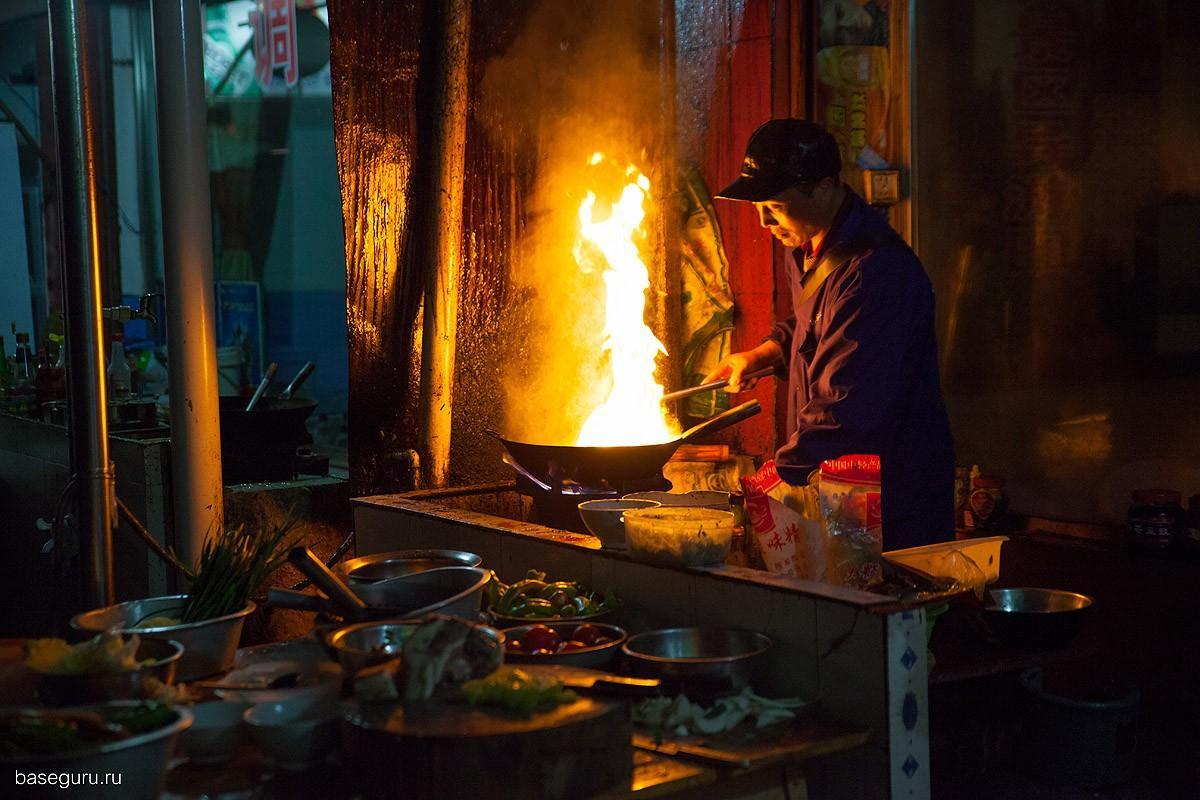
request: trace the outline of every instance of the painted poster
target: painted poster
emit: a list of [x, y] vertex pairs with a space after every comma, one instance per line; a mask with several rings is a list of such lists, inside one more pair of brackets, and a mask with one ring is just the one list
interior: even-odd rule
[[261, 377], [264, 354], [264, 330], [260, 284], [250, 281], [217, 281], [216, 286], [216, 327], [219, 382], [222, 394], [238, 394], [246, 388], [257, 384]]
[[[824, 125], [840, 143], [844, 167], [880, 169], [888, 167], [893, 156], [888, 134], [890, 91], [889, 58], [889, 0], [819, 0], [817, 7], [818, 21], [818, 45], [816, 57], [816, 113], [814, 119]], [[845, 177], [850, 180], [857, 170], [847, 170]]]

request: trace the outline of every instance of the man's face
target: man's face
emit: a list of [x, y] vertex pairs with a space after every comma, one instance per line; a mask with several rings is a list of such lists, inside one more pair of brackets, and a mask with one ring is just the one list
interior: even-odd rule
[[798, 187], [793, 185], [769, 200], [754, 203], [762, 226], [767, 229], [786, 247], [801, 247], [823, 230], [830, 221], [828, 211], [829, 195], [832, 190], [832, 181], [824, 180], [812, 188], [811, 196], [807, 195]]

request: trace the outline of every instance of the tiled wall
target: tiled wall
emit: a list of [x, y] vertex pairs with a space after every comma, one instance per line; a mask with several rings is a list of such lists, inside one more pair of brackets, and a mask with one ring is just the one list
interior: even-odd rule
[[[774, 643], [762, 689], [773, 695], [796, 695], [819, 702], [835, 716], [870, 729], [873, 738], [862, 755], [839, 760], [845, 779], [835, 782], [852, 797], [887, 797], [890, 782], [897, 797], [920, 797], [897, 787], [888, 740], [898, 732], [893, 718], [904, 703], [897, 687], [889, 684], [890, 671], [905, 668], [888, 660], [889, 626], [893, 637], [915, 624], [890, 625], [891, 617], [871, 612], [874, 596], [792, 579], [752, 580], [763, 573], [724, 567], [705, 570], [682, 570], [633, 562], [624, 555], [538, 537], [548, 528], [389, 496], [356, 500], [355, 527], [359, 554], [418, 547], [460, 548], [477, 554], [506, 581], [518, 580], [530, 567], [545, 570], [552, 578], [581, 581], [599, 589], [615, 589], [625, 602], [617, 622], [634, 632], [664, 627], [704, 625], [752, 628], [769, 635]], [[900, 763], [913, 751], [919, 765], [928, 759], [921, 743], [895, 741], [908, 748]], [[925, 653], [922, 639], [916, 670], [923, 683]]]

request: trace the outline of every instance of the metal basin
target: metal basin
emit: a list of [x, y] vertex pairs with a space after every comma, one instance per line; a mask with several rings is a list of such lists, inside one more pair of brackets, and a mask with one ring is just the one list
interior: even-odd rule
[[[63, 791], [63, 786], [49, 785], [26, 786], [16, 795], [33, 798], [59, 798], [67, 795], [126, 800], [152, 800], [159, 797], [178, 734], [193, 723], [193, 715], [185, 707], [174, 707], [175, 719], [160, 728], [124, 739], [73, 752], [21, 758], [0, 758], [0, 766], [18, 773], [60, 774], [65, 773], [120, 776], [120, 782], [102, 786], [103, 776], [97, 785], [87, 785], [83, 791]], [[96, 705], [75, 707], [72, 711], [96, 712], [106, 719], [122, 709], [140, 706], [142, 702], [125, 700]], [[40, 709], [6, 709], [1, 715], [55, 713]]]
[[135, 669], [75, 675], [40, 674], [39, 698], [49, 705], [77, 705], [127, 699], [142, 699], [150, 696], [155, 687], [148, 679], [152, 678], [164, 684], [173, 684], [177, 667], [184, 653], [184, 646], [176, 641], [142, 637], [134, 657], [140, 662], [151, 661]]
[[394, 578], [439, 568], [457, 566], [478, 567], [483, 559], [476, 554], [457, 550], [419, 549], [378, 553], [348, 560], [338, 565], [335, 571], [349, 584], [354, 585]]
[[81, 613], [71, 619], [71, 627], [94, 635], [113, 628], [124, 635], [135, 634], [148, 638], [178, 641], [185, 649], [177, 668], [176, 679], [186, 682], [228, 670], [234, 665], [237, 647], [246, 617], [257, 607], [251, 601], [240, 611], [221, 617], [188, 624], [148, 628], [135, 627], [142, 621], [155, 616], [171, 616], [179, 613], [188, 595], [175, 595], [134, 600]]
[[443, 567], [372, 583], [356, 584], [352, 590], [370, 607], [372, 613], [396, 618], [415, 617], [438, 613], [475, 621], [481, 608], [482, 593], [490, 578], [490, 571], [477, 567]]
[[[391, 660], [399, 656], [407, 639], [422, 624], [421, 620], [405, 621], [387, 621], [362, 623], [337, 629], [326, 640], [326, 645], [336, 656], [342, 667], [351, 675], [361, 669]], [[493, 628], [481, 628], [501, 648], [505, 640], [504, 634]]]
[[989, 590], [989, 601], [984, 610], [989, 625], [999, 638], [1010, 643], [1050, 646], [1066, 644], [1077, 634], [1093, 605], [1093, 599], [1082, 594], [1062, 590], [1024, 587]]
[[757, 632], [740, 629], [707, 628], [675, 628], [648, 632], [630, 637], [621, 649], [636, 675], [683, 683], [691, 691], [698, 689], [700, 693], [736, 691], [750, 684], [771, 646], [770, 638]]

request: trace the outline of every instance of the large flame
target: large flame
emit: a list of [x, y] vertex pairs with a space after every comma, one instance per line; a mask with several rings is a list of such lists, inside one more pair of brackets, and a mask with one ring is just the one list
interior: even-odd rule
[[[650, 288], [649, 273], [640, 255], [637, 240], [645, 235], [641, 228], [645, 217], [644, 202], [650, 187], [649, 179], [631, 164], [626, 170], [627, 180], [608, 217], [596, 219], [597, 195], [589, 190], [579, 209], [580, 239], [576, 248], [576, 258], [582, 268], [587, 269], [595, 259], [589, 254], [597, 252], [603, 257], [603, 278], [606, 290], [604, 341], [603, 348], [610, 356], [612, 386], [608, 399], [595, 409], [586, 421], [576, 442], [580, 446], [604, 446], [657, 443], [674, 439], [677, 432], [667, 418], [661, 400], [665, 390], [655, 379], [656, 357], [666, 349], [644, 322], [646, 291]], [[603, 160], [603, 155], [596, 152], [589, 161], [594, 166]]]

